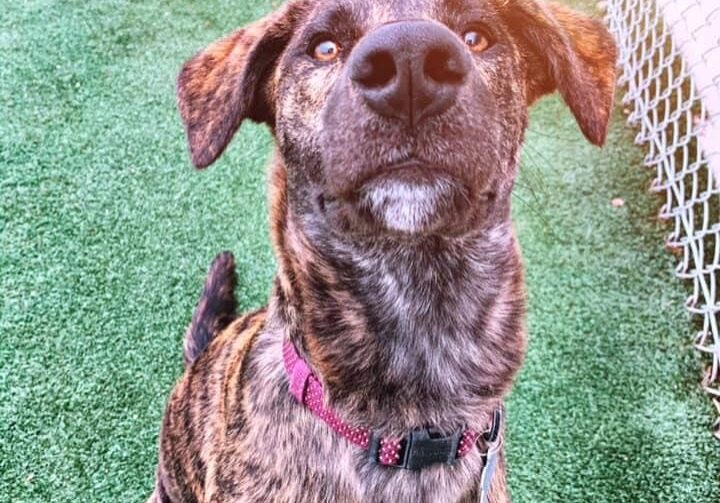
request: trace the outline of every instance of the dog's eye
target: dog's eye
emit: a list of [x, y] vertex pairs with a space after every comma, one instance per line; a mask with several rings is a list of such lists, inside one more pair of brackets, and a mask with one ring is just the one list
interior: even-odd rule
[[335, 60], [338, 56], [340, 54], [341, 48], [339, 44], [331, 40], [321, 40], [311, 46], [310, 53], [314, 59], [323, 62], [329, 62]]
[[482, 30], [476, 29], [472, 29], [467, 31], [463, 34], [463, 38], [466, 45], [474, 52], [480, 53], [488, 49], [491, 46], [490, 39]]

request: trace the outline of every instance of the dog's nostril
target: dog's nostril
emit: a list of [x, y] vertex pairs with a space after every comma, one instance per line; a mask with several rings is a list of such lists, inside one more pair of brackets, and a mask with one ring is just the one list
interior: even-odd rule
[[426, 76], [438, 83], [445, 84], [456, 84], [462, 82], [467, 72], [460, 59], [447, 50], [440, 48], [434, 48], [429, 51], [426, 56], [424, 66], [424, 72]]
[[381, 51], [373, 53], [357, 64], [354, 70], [353, 80], [368, 88], [381, 88], [389, 84], [395, 78], [397, 71], [394, 59], [389, 52]]

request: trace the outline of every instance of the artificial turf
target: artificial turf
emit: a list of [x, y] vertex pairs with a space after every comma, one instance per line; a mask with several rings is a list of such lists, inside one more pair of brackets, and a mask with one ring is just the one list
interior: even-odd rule
[[[210, 259], [221, 249], [233, 250], [238, 260], [242, 308], [264, 304], [274, 269], [267, 231], [264, 164], [272, 140], [262, 127], [245, 124], [225, 157], [206, 173], [189, 168], [182, 129], [175, 111], [174, 78], [181, 62], [203, 45], [271, 8], [272, 1], [30, 1], [2, 3], [0, 19], [0, 349], [0, 501], [29, 502], [141, 501], [151, 491], [159, 424], [166, 396], [182, 370], [181, 339]], [[702, 368], [690, 344], [691, 324], [681, 308], [685, 290], [672, 279], [673, 259], [662, 251], [663, 225], [655, 219], [659, 202], [646, 193], [650, 175], [640, 168], [641, 154], [632, 145], [632, 136], [618, 113], [605, 151], [587, 146], [560, 100], [551, 97], [535, 108], [515, 204], [515, 218], [525, 256], [530, 302], [528, 359], [509, 402], [508, 448], [512, 491], [517, 502], [655, 501], [700, 503], [720, 501], [720, 450], [708, 431], [712, 410], [696, 384]], [[628, 202], [620, 209], [609, 203], [618, 197]]]

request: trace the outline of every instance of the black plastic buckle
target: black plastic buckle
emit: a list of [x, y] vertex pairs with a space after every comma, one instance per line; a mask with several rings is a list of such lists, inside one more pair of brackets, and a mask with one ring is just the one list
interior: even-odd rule
[[[435, 431], [427, 429], [414, 430], [402, 440], [402, 447], [400, 453], [400, 459], [399, 464], [386, 466], [411, 470], [419, 470], [428, 466], [441, 463], [452, 465], [457, 461], [457, 452], [462, 430], [449, 437], [443, 437]], [[373, 463], [378, 463], [380, 443], [380, 437], [373, 435], [370, 442], [369, 456]]]

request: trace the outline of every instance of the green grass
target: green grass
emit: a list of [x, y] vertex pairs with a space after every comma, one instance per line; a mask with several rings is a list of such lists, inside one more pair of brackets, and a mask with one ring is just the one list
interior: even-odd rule
[[[204, 44], [270, 9], [271, 1], [65, 1], [3, 2], [0, 28], [0, 270], [0, 502], [142, 501], [152, 487], [158, 428], [165, 398], [181, 371], [181, 337], [211, 258], [221, 249], [233, 249], [239, 262], [241, 306], [250, 308], [264, 304], [274, 269], [267, 229], [264, 164], [271, 141], [265, 129], [246, 124], [226, 156], [212, 169], [201, 174], [190, 169], [174, 101], [174, 77], [182, 61]], [[691, 326], [681, 307], [685, 292], [672, 278], [673, 259], [662, 252], [663, 227], [655, 219], [658, 202], [646, 194], [648, 178], [619, 115], [604, 152], [586, 145], [562, 103], [551, 97], [534, 110], [516, 205], [516, 220], [525, 256], [530, 296], [530, 348], [527, 362], [509, 404], [510, 424], [508, 438], [512, 488], [517, 502], [576, 502], [615, 501], [714, 502], [720, 500], [720, 453], [708, 430], [712, 410], [697, 386], [701, 366], [689, 343]], [[629, 201], [621, 210], [609, 205], [614, 196]]]

